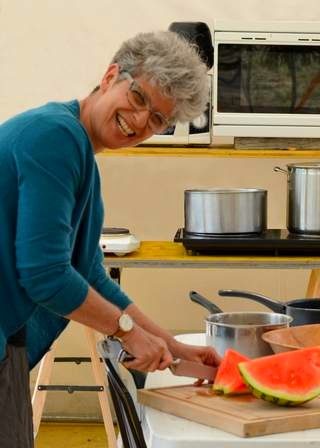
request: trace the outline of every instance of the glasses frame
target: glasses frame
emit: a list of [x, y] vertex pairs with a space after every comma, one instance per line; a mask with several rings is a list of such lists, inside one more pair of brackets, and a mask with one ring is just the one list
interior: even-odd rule
[[[149, 98], [138, 82], [132, 76], [129, 72], [123, 71], [119, 74], [122, 75], [130, 82], [129, 87], [127, 91], [127, 97], [128, 101], [133, 108], [137, 111], [141, 110], [145, 110], [149, 111], [149, 117], [147, 121], [148, 125], [154, 132], [161, 131], [163, 132], [175, 123], [171, 121], [160, 112], [153, 109], [151, 102]], [[141, 97], [144, 101], [145, 104], [140, 106], [133, 102], [130, 97], [129, 92], [135, 90]], [[155, 125], [151, 120], [151, 116], [155, 116], [161, 119], [163, 124], [159, 126]]]

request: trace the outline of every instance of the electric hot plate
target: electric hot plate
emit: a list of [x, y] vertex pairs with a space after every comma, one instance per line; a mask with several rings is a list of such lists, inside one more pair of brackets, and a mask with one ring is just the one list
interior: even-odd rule
[[320, 256], [320, 236], [291, 234], [285, 229], [270, 229], [258, 234], [197, 234], [186, 232], [182, 227], [175, 233], [174, 242], [182, 242], [185, 248], [195, 254], [210, 254], [214, 255], [225, 254], [245, 254], [268, 255], [307, 255]]

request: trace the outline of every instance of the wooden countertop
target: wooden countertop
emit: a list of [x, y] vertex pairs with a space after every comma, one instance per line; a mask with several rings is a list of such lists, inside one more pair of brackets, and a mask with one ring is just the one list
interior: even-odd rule
[[136, 268], [140, 267], [147, 268], [168, 268], [247, 268], [296, 269], [309, 269], [320, 268], [320, 257], [312, 256], [282, 256], [224, 255], [193, 255], [188, 253], [182, 244], [169, 241], [142, 241], [139, 250], [123, 256], [117, 256], [109, 253], [104, 259], [105, 265], [109, 267], [124, 268]]
[[320, 150], [305, 150], [290, 148], [285, 150], [275, 149], [235, 149], [232, 147], [223, 147], [219, 148], [215, 147], [162, 147], [158, 146], [150, 147], [139, 146], [141, 147], [137, 147], [116, 149], [111, 150], [107, 149], [100, 153], [98, 157], [137, 157], [144, 156], [155, 157], [205, 157], [228, 158], [278, 158], [282, 159], [291, 158], [303, 159], [312, 158], [320, 158]]

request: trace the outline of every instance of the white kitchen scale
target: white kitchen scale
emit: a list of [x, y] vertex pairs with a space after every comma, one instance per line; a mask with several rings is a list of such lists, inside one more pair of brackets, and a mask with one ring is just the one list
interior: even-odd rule
[[105, 254], [112, 253], [116, 255], [121, 256], [132, 252], [138, 249], [140, 245], [140, 241], [134, 235], [130, 233], [129, 229], [123, 228], [107, 227], [103, 227], [100, 239], [100, 246], [102, 250]]

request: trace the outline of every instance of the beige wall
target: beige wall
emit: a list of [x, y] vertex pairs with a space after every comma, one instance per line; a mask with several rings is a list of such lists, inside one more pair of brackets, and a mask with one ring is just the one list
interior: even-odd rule
[[[24, 109], [52, 100], [61, 100], [84, 96], [98, 82], [112, 55], [122, 40], [138, 32], [166, 28], [171, 21], [225, 19], [320, 20], [320, 4], [318, 0], [271, 0], [264, 2], [257, 0], [204, 0], [200, 2], [177, 0], [166, 0], [156, 2], [141, 0], [116, 2], [108, 0], [0, 0], [0, 121]], [[273, 165], [279, 164], [279, 160], [264, 159], [166, 158], [114, 158], [99, 156], [98, 161], [102, 177], [103, 196], [106, 208], [106, 225], [127, 226], [141, 239], [172, 239], [177, 228], [183, 225], [183, 189], [195, 186], [253, 186], [267, 188], [269, 192], [269, 227], [285, 227], [285, 178], [272, 172]], [[241, 270], [131, 269], [123, 272], [123, 287], [147, 313], [162, 325], [174, 331], [198, 331], [203, 329], [203, 321], [206, 311], [187, 300], [189, 289], [198, 290], [212, 299], [225, 310], [256, 309], [260, 307], [248, 301], [216, 299], [216, 290], [223, 287], [252, 289], [274, 297], [288, 298], [303, 296], [308, 275], [308, 270]], [[100, 413], [95, 394], [79, 394], [49, 393], [46, 409], [46, 415], [94, 417]], [[79, 325], [72, 325], [58, 341], [57, 355], [87, 355], [85, 340]], [[54, 368], [54, 382], [84, 384], [92, 382], [89, 366], [59, 365]], [[37, 370], [32, 375], [33, 381]]]
[[[272, 168], [280, 163], [283, 167], [288, 160], [269, 159], [172, 158], [156, 157], [110, 158], [102, 155], [98, 158], [102, 179], [103, 191], [106, 208], [106, 224], [114, 226], [126, 225], [137, 235], [144, 240], [172, 240], [176, 230], [183, 225], [183, 192], [185, 188], [201, 186], [212, 187], [216, 186], [257, 187], [268, 189], [268, 223], [270, 228], [285, 228], [286, 188], [286, 177], [273, 172]], [[205, 269], [201, 270], [183, 269], [132, 269], [123, 271], [123, 287], [149, 314], [163, 325], [175, 331], [183, 329], [190, 331], [203, 328], [202, 319], [207, 312], [188, 300], [188, 291], [195, 289], [211, 298], [224, 310], [259, 309], [258, 305], [248, 301], [235, 299], [219, 299], [216, 293], [219, 288], [240, 288], [257, 291], [273, 297], [289, 298], [303, 296], [308, 275], [308, 270], [269, 270]]]

